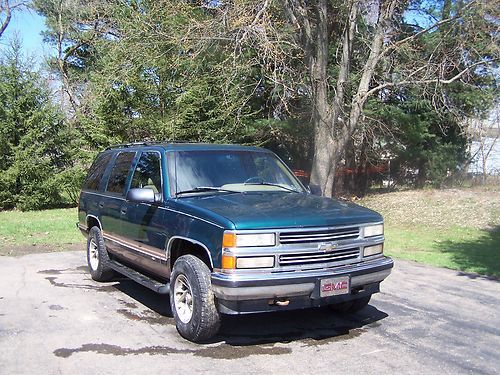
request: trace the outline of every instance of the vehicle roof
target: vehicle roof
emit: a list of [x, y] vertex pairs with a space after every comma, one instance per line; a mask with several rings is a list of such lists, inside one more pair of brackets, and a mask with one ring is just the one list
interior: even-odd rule
[[108, 147], [106, 150], [133, 149], [139, 149], [153, 147], [165, 149], [167, 151], [201, 151], [205, 150], [210, 151], [224, 150], [231, 151], [258, 151], [262, 152], [265, 151], [270, 152], [263, 148], [252, 146], [248, 146], [233, 144], [221, 144], [199, 143], [180, 143], [158, 142], [138, 142], [134, 143], [122, 144]]

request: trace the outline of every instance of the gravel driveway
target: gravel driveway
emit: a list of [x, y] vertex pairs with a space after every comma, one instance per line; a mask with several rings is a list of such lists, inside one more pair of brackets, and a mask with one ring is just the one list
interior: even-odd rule
[[30, 255], [19, 257], [0, 257], [0, 374], [34, 373], [40, 374], [121, 373], [191, 373], [201, 371], [208, 373], [282, 374], [297, 373], [395, 373], [494, 373], [500, 372], [500, 282], [403, 261], [397, 261], [392, 274], [382, 285], [382, 293], [377, 294], [367, 308], [352, 316], [333, 313], [326, 309], [225, 318], [220, 335], [210, 344], [198, 345], [185, 341], [177, 334], [166, 297], [158, 295], [128, 280], [99, 284], [91, 280], [86, 270], [85, 253], [81, 251]]

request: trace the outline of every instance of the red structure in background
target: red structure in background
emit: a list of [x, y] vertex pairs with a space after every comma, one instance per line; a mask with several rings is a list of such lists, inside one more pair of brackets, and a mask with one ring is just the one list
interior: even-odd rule
[[[366, 174], [371, 175], [376, 174], [380, 174], [384, 173], [388, 171], [388, 167], [387, 163], [374, 166], [370, 166], [366, 168], [361, 168], [355, 169], [351, 168], [343, 167], [338, 168], [335, 174], [337, 177], [349, 175], [361, 175]], [[295, 169], [291, 171], [293, 171], [294, 175], [300, 179], [303, 184], [308, 184], [310, 179], [310, 172], [303, 170], [299, 169]]]

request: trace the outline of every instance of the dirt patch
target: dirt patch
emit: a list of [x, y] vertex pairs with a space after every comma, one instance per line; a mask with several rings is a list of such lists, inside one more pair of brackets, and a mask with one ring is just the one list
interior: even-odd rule
[[84, 243], [72, 243], [74, 244], [56, 245], [39, 244], [33, 245], [29, 244], [23, 245], [6, 245], [0, 246], [0, 256], [21, 256], [30, 254], [43, 253], [61, 252], [68, 251], [81, 251], [85, 249]]

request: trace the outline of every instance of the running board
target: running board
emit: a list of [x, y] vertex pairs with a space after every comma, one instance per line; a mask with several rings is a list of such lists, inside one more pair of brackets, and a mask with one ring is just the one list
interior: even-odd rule
[[150, 289], [160, 294], [169, 294], [169, 283], [164, 284], [158, 281], [144, 275], [116, 261], [109, 261], [109, 267], [121, 274]]

